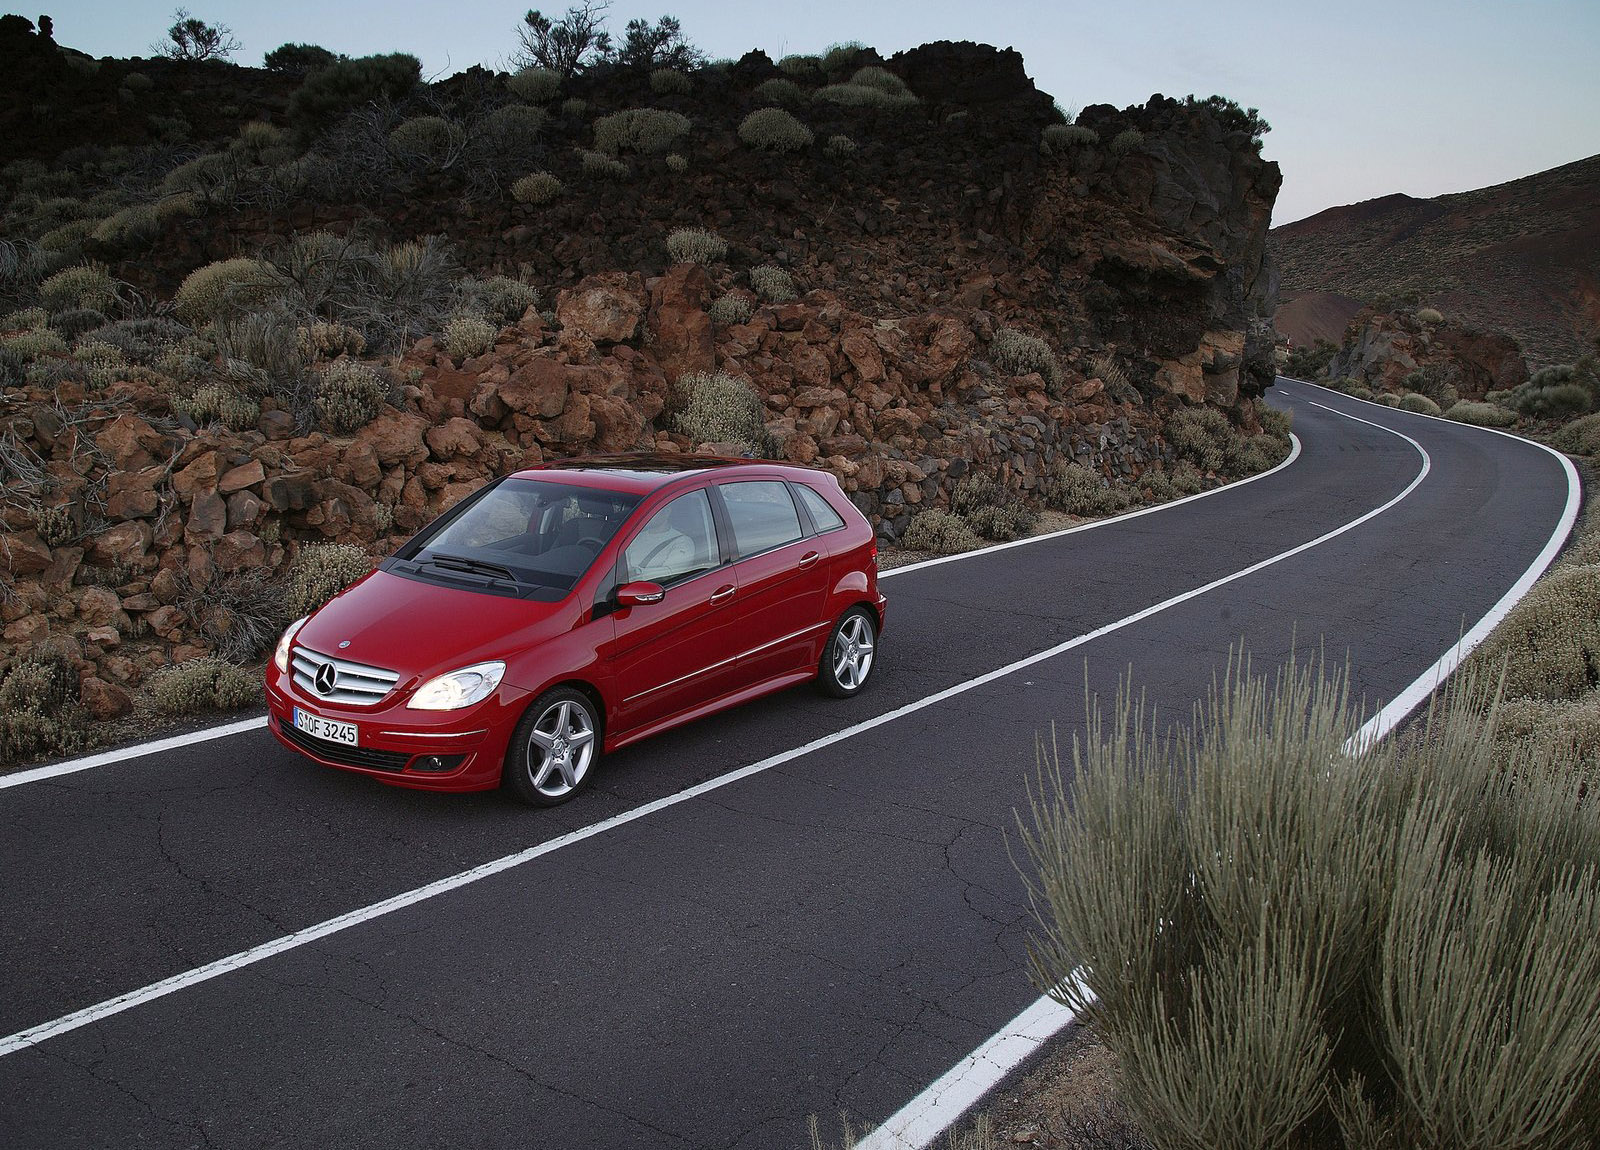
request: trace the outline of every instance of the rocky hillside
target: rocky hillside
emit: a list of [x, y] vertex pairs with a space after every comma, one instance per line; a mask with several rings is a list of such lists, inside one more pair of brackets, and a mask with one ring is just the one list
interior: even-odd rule
[[[684, 73], [611, 67], [569, 77], [472, 71], [426, 85], [403, 56], [349, 62], [299, 77], [222, 64], [82, 59], [9, 22], [0, 38], [0, 67], [35, 87], [0, 112], [11, 139], [0, 262], [0, 472], [5, 480], [0, 607], [7, 653], [64, 649], [97, 713], [116, 714], [151, 670], [209, 652], [259, 654], [243, 604], [262, 578], [279, 578], [311, 542], [355, 543], [377, 554], [491, 476], [546, 457], [627, 449], [759, 451], [831, 469], [888, 541], [973, 473], [1034, 504], [1072, 463], [1104, 482], [1138, 483], [1178, 460], [1167, 431], [1181, 414], [1205, 414], [1233, 436], [1257, 432], [1256, 400], [1273, 377], [1267, 226], [1280, 175], [1223, 103], [1153, 99], [1138, 108], [1089, 107], [1068, 126], [1013, 52], [942, 42], [883, 59], [868, 49], [774, 62], [759, 53]], [[708, 379], [753, 396], [753, 423], [689, 419]]]
[[[1272, 230], [1269, 242], [1281, 274], [1281, 298], [1299, 313], [1315, 314], [1316, 296], [1334, 292], [1368, 302], [1413, 291], [1444, 314], [1481, 330], [1504, 331], [1517, 341], [1534, 366], [1571, 362], [1589, 350], [1600, 329], [1600, 155], [1511, 182], [1468, 192], [1422, 200], [1399, 194], [1338, 208]], [[1303, 335], [1339, 340], [1325, 330], [1305, 328]], [[1299, 332], [1297, 315], [1289, 315], [1285, 326]]]

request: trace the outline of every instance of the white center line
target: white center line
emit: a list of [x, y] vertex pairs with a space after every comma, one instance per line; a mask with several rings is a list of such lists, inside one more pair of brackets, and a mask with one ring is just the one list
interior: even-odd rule
[[537, 859], [882, 726], [1051, 659], [1303, 553], [1355, 529], [1398, 504], [1417, 488], [1430, 469], [1430, 458], [1415, 441], [1401, 435], [1416, 449], [1424, 461], [1416, 478], [1388, 502], [1316, 538], [1067, 641], [862, 722], [568, 834], [338, 916], [15, 1033], [0, 1040], [0, 1057], [8, 1056], [87, 1025], [375, 919], [523, 865]]

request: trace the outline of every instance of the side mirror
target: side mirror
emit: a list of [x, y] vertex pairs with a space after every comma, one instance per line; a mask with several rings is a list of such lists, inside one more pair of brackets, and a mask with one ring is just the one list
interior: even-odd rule
[[616, 604], [621, 608], [658, 603], [664, 598], [665, 591], [660, 585], [649, 582], [633, 582], [620, 587], [616, 593]]

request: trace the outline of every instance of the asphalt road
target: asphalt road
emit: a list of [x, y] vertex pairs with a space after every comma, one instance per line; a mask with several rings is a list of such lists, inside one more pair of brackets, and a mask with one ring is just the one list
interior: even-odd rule
[[[1028, 912], [1007, 848], [1041, 732], [1082, 728], [1085, 685], [1107, 697], [1126, 673], [1167, 716], [1182, 717], [1242, 640], [1266, 669], [1296, 648], [1350, 661], [1355, 692], [1375, 704], [1407, 686], [1506, 592], [1545, 546], [1568, 498], [1565, 472], [1549, 453], [1511, 438], [1385, 409], [1285, 380], [1272, 401], [1293, 411], [1303, 453], [1285, 470], [1206, 498], [1057, 538], [894, 574], [876, 684], [863, 697], [838, 703], [799, 688], [628, 749], [606, 760], [593, 792], [554, 812], [523, 809], [496, 795], [440, 796], [396, 790], [315, 766], [281, 749], [260, 730], [0, 791], [0, 1147], [89, 1147], [793, 1147], [805, 1145], [807, 1115], [881, 1122], [1038, 996], [1024, 977]], [[190, 984], [185, 973], [509, 855], [500, 870]], [[1316, 540], [1407, 493], [1354, 529], [1008, 674], [973, 681]], [[74, 1028], [40, 1033], [38, 1027], [170, 978], [178, 988]], [[681, 791], [815, 741], [823, 745], [688, 798]]]

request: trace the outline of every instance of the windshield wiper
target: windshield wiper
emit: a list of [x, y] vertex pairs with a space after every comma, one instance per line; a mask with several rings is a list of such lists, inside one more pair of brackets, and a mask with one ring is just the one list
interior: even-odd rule
[[516, 583], [516, 578], [511, 570], [504, 566], [467, 557], [450, 554], [430, 553], [427, 560], [431, 565], [448, 570], [478, 575], [504, 582]]

